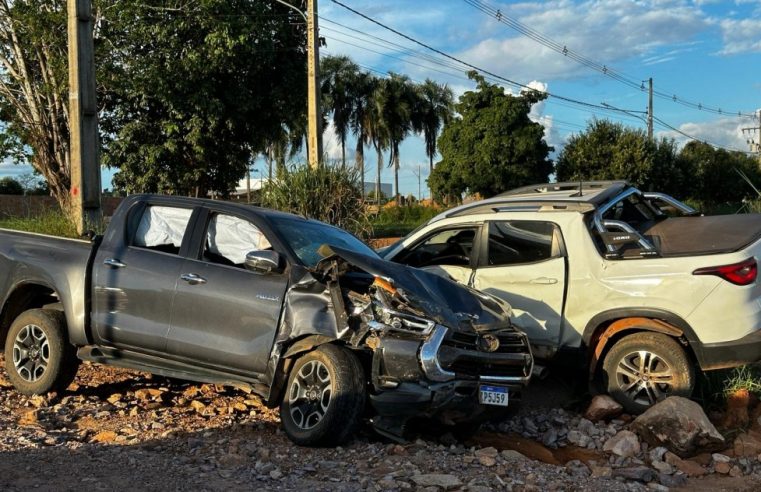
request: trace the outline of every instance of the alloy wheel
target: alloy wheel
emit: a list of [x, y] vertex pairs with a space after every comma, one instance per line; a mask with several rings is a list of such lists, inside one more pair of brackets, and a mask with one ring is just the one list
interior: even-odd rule
[[290, 414], [293, 421], [301, 430], [313, 429], [323, 418], [330, 404], [333, 391], [330, 373], [325, 365], [317, 360], [312, 360], [302, 366], [294, 379], [289, 390], [289, 398]]
[[36, 382], [43, 376], [48, 366], [50, 354], [50, 349], [47, 336], [43, 330], [37, 325], [30, 324], [23, 327], [15, 338], [12, 352], [13, 356], [13, 363], [17, 373], [23, 379], [28, 382]]
[[626, 354], [616, 365], [616, 382], [621, 391], [634, 402], [647, 406], [652, 405], [669, 395], [675, 382], [675, 376], [671, 368], [661, 356], [646, 350], [640, 350]]

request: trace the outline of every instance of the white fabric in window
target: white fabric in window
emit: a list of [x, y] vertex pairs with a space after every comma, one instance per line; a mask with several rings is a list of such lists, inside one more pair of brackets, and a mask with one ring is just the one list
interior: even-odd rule
[[216, 215], [209, 225], [207, 236], [208, 252], [225, 258], [237, 265], [243, 264], [247, 253], [257, 250], [271, 249], [271, 244], [260, 230], [249, 221], [228, 215]]
[[191, 209], [157, 206], [150, 206], [145, 210], [137, 230], [134, 242], [136, 246], [149, 247], [153, 247], [167, 245], [172, 245], [178, 248], [181, 246], [183, 237], [192, 213]]

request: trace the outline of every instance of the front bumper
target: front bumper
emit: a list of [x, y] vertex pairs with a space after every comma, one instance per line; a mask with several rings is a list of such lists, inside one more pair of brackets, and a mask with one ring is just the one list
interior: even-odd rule
[[706, 344], [698, 343], [693, 345], [700, 366], [703, 371], [722, 369], [736, 367], [761, 361], [761, 328], [739, 339], [727, 342], [711, 344]]
[[[533, 361], [527, 339], [521, 332], [507, 331], [501, 336], [505, 341], [502, 352], [477, 351], [470, 342], [477, 334], [460, 334], [459, 338], [453, 337], [446, 327], [437, 325], [425, 341], [399, 337], [384, 337], [376, 351], [373, 359], [372, 378], [376, 391], [369, 396], [371, 402], [383, 426], [389, 427], [388, 422], [392, 421], [401, 426], [409, 419], [415, 417], [435, 418], [449, 424], [482, 420], [490, 413], [504, 411], [505, 408], [479, 404], [479, 386], [483, 383], [508, 387], [509, 401], [513, 402], [520, 399], [523, 388], [528, 384], [533, 366]], [[508, 340], [513, 340], [513, 345], [509, 345]], [[387, 434], [396, 433], [388, 429]]]

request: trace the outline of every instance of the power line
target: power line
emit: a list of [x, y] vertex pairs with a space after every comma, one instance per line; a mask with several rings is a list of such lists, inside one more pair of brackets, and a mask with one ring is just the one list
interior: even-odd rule
[[[506, 15], [499, 9], [482, 0], [463, 0], [463, 1], [514, 30], [552, 50], [578, 63], [601, 73], [630, 87], [644, 92], [646, 89], [643, 82], [603, 64], [601, 64], [570, 49], [565, 45], [557, 42], [516, 19]], [[713, 107], [685, 99], [673, 93], [663, 91], [653, 90], [653, 94], [662, 99], [667, 100], [698, 110], [718, 114], [735, 116], [733, 111], [728, 112], [718, 107]], [[755, 112], [749, 112], [737, 111], [736, 116], [746, 118], [757, 118]]]

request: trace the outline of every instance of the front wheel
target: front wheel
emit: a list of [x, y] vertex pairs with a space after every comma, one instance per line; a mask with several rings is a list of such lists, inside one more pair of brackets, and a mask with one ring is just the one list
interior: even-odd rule
[[5, 365], [9, 380], [18, 391], [27, 396], [44, 394], [48, 392], [64, 390], [74, 379], [79, 363], [73, 346], [68, 343], [64, 314], [59, 311], [39, 309], [33, 309], [24, 312], [14, 321], [9, 330], [5, 345]]
[[603, 368], [607, 383], [608, 393], [622, 405], [627, 412], [637, 414], [642, 413], [657, 402], [670, 396], [690, 397], [695, 383], [694, 368], [684, 349], [672, 338], [661, 333], [641, 332], [623, 337], [611, 348], [604, 360]]
[[288, 380], [287, 389], [280, 407], [280, 417], [287, 436], [296, 444], [306, 446], [335, 446], [347, 441], [359, 428], [364, 407], [366, 394], [364, 370], [356, 356], [345, 348], [329, 344], [325, 344], [299, 358], [292, 369]]

